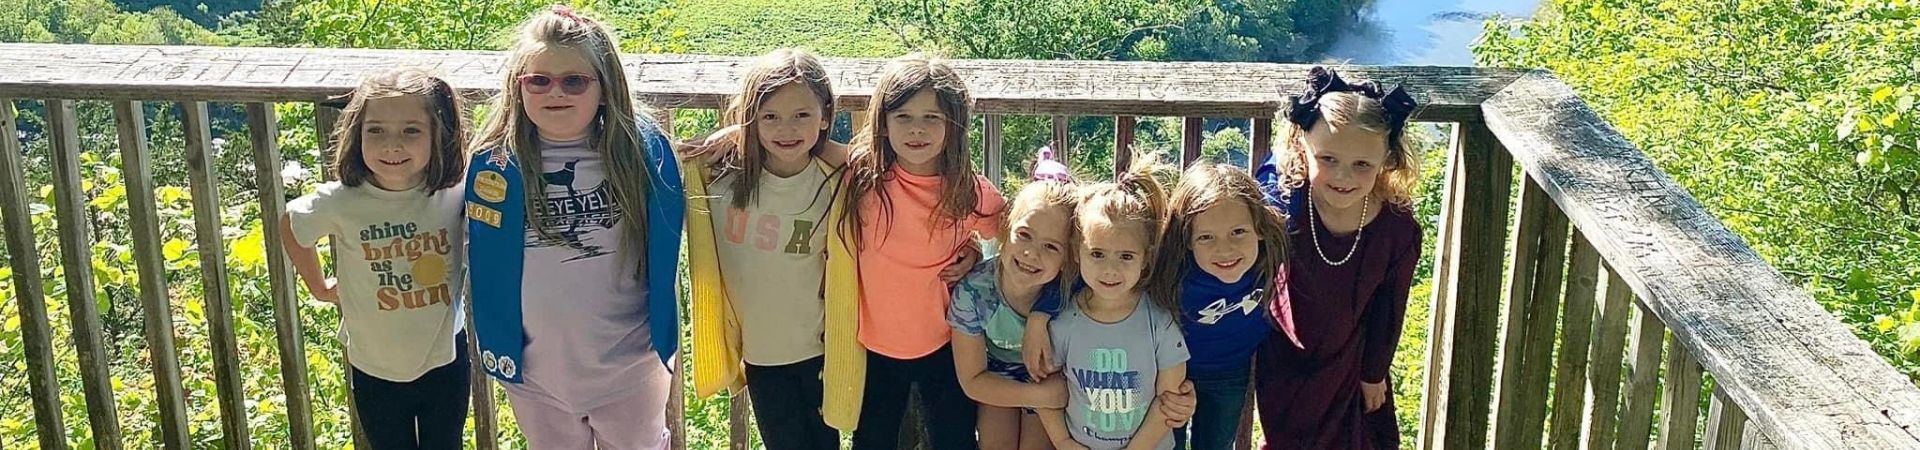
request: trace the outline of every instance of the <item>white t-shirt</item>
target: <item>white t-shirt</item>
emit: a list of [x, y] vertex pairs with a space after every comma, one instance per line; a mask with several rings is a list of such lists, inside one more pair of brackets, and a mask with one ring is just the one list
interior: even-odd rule
[[794, 176], [784, 178], [763, 172], [758, 180], [758, 197], [745, 208], [733, 208], [733, 175], [714, 180], [708, 191], [713, 197], [708, 199], [721, 270], [733, 307], [741, 321], [744, 361], [761, 367], [797, 363], [824, 354], [823, 297], [822, 288], [825, 266], [825, 231], [831, 225], [825, 216], [836, 192], [821, 164], [817, 162]]
[[329, 235], [337, 256], [336, 273], [342, 318], [340, 335], [353, 366], [369, 375], [397, 382], [412, 381], [428, 371], [454, 361], [454, 337], [463, 327], [464, 252], [463, 187], [457, 186], [430, 194], [423, 190], [388, 191], [367, 183], [351, 187], [332, 181], [286, 205], [294, 238], [309, 246]]
[[[626, 399], [670, 375], [652, 347], [648, 318], [647, 287], [637, 276], [644, 249], [623, 250], [621, 241], [627, 225], [620, 213], [624, 207], [644, 208], [644, 205], [619, 205], [608, 172], [608, 161], [585, 140], [559, 142], [540, 140], [545, 193], [539, 193], [544, 214], [528, 216], [522, 287], [523, 328], [527, 337], [522, 385], [505, 385], [516, 395], [537, 399], [569, 411], [584, 413], [615, 400]], [[677, 223], [650, 226], [683, 226]]]

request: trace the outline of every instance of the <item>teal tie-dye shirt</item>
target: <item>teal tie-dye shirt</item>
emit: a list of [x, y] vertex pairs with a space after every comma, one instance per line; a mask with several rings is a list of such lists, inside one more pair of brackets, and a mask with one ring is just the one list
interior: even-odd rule
[[997, 283], [999, 263], [994, 259], [982, 261], [954, 286], [948, 313], [948, 322], [955, 332], [975, 336], [982, 336], [986, 342], [988, 358], [994, 362], [1004, 364], [1020, 364], [1022, 360], [1022, 347], [1026, 318], [1007, 305]]

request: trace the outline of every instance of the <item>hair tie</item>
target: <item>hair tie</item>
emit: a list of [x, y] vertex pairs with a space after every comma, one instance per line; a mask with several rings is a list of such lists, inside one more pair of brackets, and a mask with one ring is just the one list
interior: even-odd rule
[[561, 4], [556, 4], [551, 7], [551, 13], [573, 21], [581, 23], [592, 23], [591, 20], [576, 14], [574, 10], [569, 6]]
[[1053, 152], [1051, 148], [1043, 145], [1038, 151], [1038, 158], [1032, 171], [1032, 181], [1056, 181], [1064, 183], [1073, 183], [1072, 178], [1068, 169], [1064, 164], [1053, 160]]
[[1418, 106], [1417, 102], [1401, 86], [1396, 86], [1389, 92], [1380, 97], [1386, 120], [1391, 128], [1397, 130], [1402, 129]]
[[1336, 92], [1353, 92], [1381, 102], [1387, 124], [1394, 133], [1399, 131], [1417, 108], [1417, 103], [1400, 85], [1388, 90], [1375, 81], [1367, 81], [1351, 84], [1345, 82], [1333, 69], [1317, 66], [1310, 70], [1305, 91], [1294, 98], [1288, 113], [1288, 119], [1303, 130], [1310, 129], [1321, 116], [1319, 102], [1326, 94]]
[[1330, 92], [1340, 92], [1349, 90], [1349, 86], [1338, 75], [1335, 71], [1321, 66], [1316, 66], [1310, 70], [1305, 90], [1295, 98], [1289, 112], [1289, 120], [1303, 129], [1309, 129], [1318, 119], [1320, 115], [1318, 102], [1323, 95]]

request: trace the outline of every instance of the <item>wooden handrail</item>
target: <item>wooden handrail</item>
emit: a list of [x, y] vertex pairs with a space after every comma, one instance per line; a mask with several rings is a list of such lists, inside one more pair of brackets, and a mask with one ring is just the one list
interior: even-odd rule
[[[457, 88], [475, 95], [489, 95], [503, 85], [503, 52], [293, 48], [0, 44], [0, 86], [0, 97], [141, 100], [189, 100], [235, 102], [312, 102], [349, 92], [366, 73], [401, 66], [418, 66], [437, 72]], [[1307, 65], [1287, 64], [1186, 62], [1176, 63], [996, 60], [954, 60], [954, 68], [966, 77], [980, 114], [1185, 116], [1189, 117], [1271, 117], [1290, 94], [1300, 91]], [[689, 55], [623, 55], [631, 88], [642, 101], [659, 108], [720, 108], [737, 86], [751, 58]], [[1464, 120], [1477, 116], [1479, 103], [1522, 74], [1514, 70], [1452, 67], [1389, 67], [1339, 66], [1349, 76], [1406, 83], [1425, 106], [1418, 119], [1432, 121]], [[824, 58], [842, 110], [863, 109], [885, 59]]]
[[1793, 285], [1577, 97], [1570, 87], [1543, 71], [1523, 76], [1483, 104], [1485, 123], [1608, 262], [1673, 335], [1673, 339], [1715, 378], [1721, 392], [1775, 442], [1793, 448], [1920, 448], [1920, 390], [1804, 292]]
[[[1642, 448], [1657, 434], [1662, 448], [1690, 447], [1701, 420], [1714, 447], [1775, 444], [1792, 448], [1920, 448], [1920, 390], [1765, 262], [1558, 80], [1543, 72], [1469, 68], [1351, 66], [1340, 69], [1358, 77], [1408, 84], [1425, 106], [1415, 119], [1457, 123], [1437, 259], [1426, 416], [1420, 448], [1542, 447]], [[86, 212], [72, 159], [79, 153], [72, 100], [115, 100], [134, 192], [147, 192], [144, 166], [177, 163], [145, 160], [137, 101], [182, 101], [188, 174], [195, 212], [220, 210], [206, 103], [246, 103], [262, 212], [277, 214], [281, 204], [272, 102], [318, 102], [346, 92], [369, 71], [404, 65], [431, 67], [469, 95], [488, 96], [504, 81], [499, 52], [0, 44], [0, 98], [49, 100], [64, 265], [85, 265], [85, 239], [74, 219]], [[1059, 155], [1067, 155], [1065, 117], [1116, 116], [1117, 165], [1125, 167], [1138, 117], [1180, 117], [1183, 160], [1199, 155], [1202, 117], [1253, 118], [1254, 158], [1273, 152], [1274, 117], [1308, 66], [1283, 64], [956, 60], [979, 102], [987, 174], [1003, 175], [1001, 144], [1005, 116], [1054, 116]], [[41, 445], [60, 449], [64, 432], [57, 381], [51, 361], [45, 287], [39, 283], [17, 140], [9, 132], [0, 142], [0, 208], [18, 290]], [[248, 429], [217, 215], [194, 214], [206, 294], [222, 433], [230, 448], [248, 448]], [[746, 58], [685, 55], [626, 55], [624, 60], [637, 96], [661, 110], [720, 107], [748, 63]], [[89, 426], [109, 449], [122, 441], [100, 355], [98, 312], [69, 300], [82, 357]], [[293, 286], [272, 230], [267, 230], [268, 273], [282, 365], [304, 366]], [[883, 59], [828, 59], [842, 109], [863, 108]], [[153, 356], [164, 421], [161, 437], [171, 448], [184, 446], [172, 357]], [[284, 371], [293, 449], [314, 446], [303, 366]], [[165, 309], [164, 282], [142, 278], [142, 309]], [[150, 202], [136, 205], [137, 239], [156, 240]], [[90, 305], [88, 271], [69, 271], [70, 294]], [[156, 263], [153, 241], [133, 246], [144, 277]], [[322, 133], [338, 114], [328, 108], [315, 116]], [[1703, 417], [1694, 399], [1706, 391], [1715, 399]], [[147, 330], [163, 354], [168, 330]], [[165, 318], [146, 311], [149, 325], [166, 328]], [[15, 127], [10, 102], [0, 120]], [[475, 407], [493, 409], [483, 390]], [[1553, 424], [1543, 427], [1549, 401]]]

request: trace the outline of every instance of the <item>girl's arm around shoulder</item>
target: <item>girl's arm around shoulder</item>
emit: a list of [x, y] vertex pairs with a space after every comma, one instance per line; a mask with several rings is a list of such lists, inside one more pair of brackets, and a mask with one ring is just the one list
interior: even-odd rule
[[1022, 356], [1024, 365], [1028, 368], [1029, 375], [1036, 381], [1044, 381], [1055, 372], [1054, 365], [1052, 338], [1049, 327], [1052, 321], [1052, 315], [1042, 311], [1034, 310], [1028, 315], [1023, 336], [1023, 349]]
[[1006, 219], [1008, 206], [1007, 201], [992, 182], [983, 176], [975, 175], [977, 203], [975, 207], [975, 214], [967, 219], [966, 228], [985, 239], [997, 239]]
[[824, 146], [823, 151], [817, 156], [821, 161], [834, 168], [844, 167], [850, 159], [850, 150], [848, 145], [829, 139]]
[[952, 340], [954, 363], [956, 374], [963, 390], [972, 399], [982, 404], [1008, 408], [1022, 407], [1035, 408], [1065, 408], [1067, 393], [1065, 385], [1057, 379], [1047, 383], [1028, 383], [1006, 379], [987, 370], [987, 354], [984, 336], [976, 334], [968, 334], [957, 328]]

